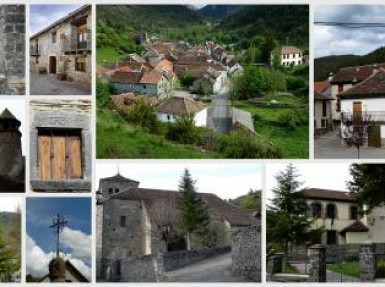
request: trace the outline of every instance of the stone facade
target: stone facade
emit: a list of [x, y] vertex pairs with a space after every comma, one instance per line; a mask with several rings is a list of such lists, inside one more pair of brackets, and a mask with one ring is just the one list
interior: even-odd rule
[[361, 246], [361, 249], [359, 257], [360, 269], [360, 280], [363, 282], [371, 282], [375, 280], [376, 272], [376, 260], [374, 250], [374, 244], [366, 244]]
[[261, 226], [245, 226], [243, 227], [234, 227], [232, 230], [232, 271], [237, 274], [250, 278], [255, 281], [260, 282], [261, 280]]
[[0, 5], [0, 75], [0, 94], [17, 95], [21, 95], [25, 94], [25, 5]]
[[[91, 117], [91, 101], [75, 100], [69, 101], [65, 100], [47, 101], [30, 101], [30, 120], [31, 124], [30, 131], [30, 170], [31, 188], [33, 191], [46, 192], [90, 192], [92, 175], [92, 154]], [[40, 133], [49, 131], [53, 134], [59, 133], [62, 137], [67, 133], [74, 133], [78, 135], [80, 143], [79, 161], [81, 162], [81, 176], [76, 178], [68, 178], [70, 177], [61, 178], [53, 177], [49, 179], [42, 179], [39, 173], [39, 156], [43, 156], [39, 153], [38, 138]], [[68, 142], [63, 149], [66, 149], [66, 158], [71, 157], [71, 153], [68, 150]], [[52, 163], [54, 171], [56, 171], [56, 164]], [[68, 169], [68, 162], [64, 168]]]
[[85, 5], [72, 13], [32, 36], [30, 40], [30, 52], [31, 56], [30, 65], [32, 72], [38, 73], [43, 71], [48, 73], [57, 74], [59, 79], [80, 82], [91, 85], [92, 71], [92, 58], [91, 54], [92, 40], [92, 10], [91, 5]]
[[326, 247], [322, 245], [315, 245], [309, 248], [309, 277], [308, 281], [311, 282], [326, 282]]

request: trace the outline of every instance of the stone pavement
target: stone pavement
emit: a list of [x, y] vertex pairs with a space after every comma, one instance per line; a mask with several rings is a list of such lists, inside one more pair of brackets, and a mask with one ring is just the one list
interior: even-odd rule
[[65, 81], [61, 81], [57, 79], [55, 74], [39, 74], [35, 72], [30, 72], [30, 94], [33, 95], [91, 95], [91, 85], [87, 86], [88, 85], [82, 83]]
[[[357, 149], [354, 147], [347, 147], [341, 144], [341, 139], [337, 138], [335, 132], [331, 132], [326, 134], [319, 137], [314, 140], [314, 159], [357, 159]], [[362, 147], [360, 150], [360, 159], [378, 159], [385, 158], [385, 148]]]
[[216, 256], [172, 271], [165, 272], [165, 281], [170, 282], [250, 282], [245, 278], [239, 277], [232, 274], [230, 270], [231, 264], [231, 253]]

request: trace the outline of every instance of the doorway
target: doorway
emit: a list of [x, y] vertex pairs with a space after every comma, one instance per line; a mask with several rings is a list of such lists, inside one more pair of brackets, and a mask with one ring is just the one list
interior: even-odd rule
[[54, 56], [50, 56], [49, 59], [49, 73], [57, 74], [56, 73], [56, 57]]

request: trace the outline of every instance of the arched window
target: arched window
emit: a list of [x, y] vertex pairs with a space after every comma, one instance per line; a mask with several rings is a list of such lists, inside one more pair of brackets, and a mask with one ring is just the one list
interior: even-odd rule
[[321, 218], [322, 214], [322, 207], [320, 203], [312, 203], [311, 206], [311, 216], [314, 218]]
[[335, 204], [328, 204], [326, 208], [326, 217], [332, 219], [336, 219], [337, 217], [337, 208]]
[[358, 220], [359, 216], [359, 211], [358, 206], [350, 206], [350, 219], [353, 220]]

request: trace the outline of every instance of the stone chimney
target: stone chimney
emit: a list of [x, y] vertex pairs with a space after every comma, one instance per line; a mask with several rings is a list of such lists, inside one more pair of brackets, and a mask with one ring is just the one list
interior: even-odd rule
[[58, 257], [53, 259], [52, 259], [49, 264], [49, 278], [51, 283], [60, 282], [66, 282], [65, 279], [65, 262], [62, 258]]

